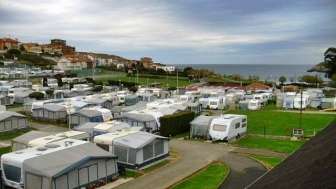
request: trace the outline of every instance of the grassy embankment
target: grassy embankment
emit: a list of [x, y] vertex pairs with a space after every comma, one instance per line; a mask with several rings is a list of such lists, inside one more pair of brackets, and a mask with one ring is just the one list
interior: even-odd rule
[[[274, 110], [272, 106], [268, 106], [264, 110], [256, 111], [232, 111], [229, 113], [243, 114], [247, 115], [248, 121], [248, 136], [236, 142], [236, 144], [243, 147], [254, 148], [268, 149], [269, 150], [286, 153], [291, 153], [298, 149], [305, 141], [292, 141], [289, 139], [292, 133], [292, 128], [300, 128], [300, 115], [296, 113], [273, 111]], [[304, 129], [304, 134], [306, 137], [311, 136], [325, 128], [335, 117], [334, 115], [314, 114], [303, 114], [301, 128]]]
[[174, 189], [217, 189], [224, 180], [225, 180], [229, 173], [229, 167], [222, 163], [216, 162], [218, 163], [213, 163], [208, 166], [204, 169], [201, 170], [195, 174], [185, 179], [180, 183], [172, 187]]
[[273, 168], [283, 161], [283, 159], [282, 158], [274, 157], [265, 156], [255, 155], [249, 155], [249, 157], [258, 161], [262, 163], [267, 169], [271, 169]]

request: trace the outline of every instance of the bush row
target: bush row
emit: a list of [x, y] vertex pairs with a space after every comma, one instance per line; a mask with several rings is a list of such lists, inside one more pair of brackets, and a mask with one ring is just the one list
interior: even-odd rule
[[190, 130], [190, 122], [194, 119], [195, 115], [195, 113], [194, 112], [184, 111], [185, 112], [180, 112], [170, 115], [164, 116], [160, 118], [160, 134], [167, 137], [170, 136], [175, 136], [175, 135], [187, 132]]

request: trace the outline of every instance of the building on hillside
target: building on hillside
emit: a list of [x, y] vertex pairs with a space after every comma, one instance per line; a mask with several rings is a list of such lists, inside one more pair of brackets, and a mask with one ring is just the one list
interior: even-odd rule
[[51, 40], [50, 44], [51, 48], [56, 49], [60, 49], [62, 50], [62, 54], [65, 55], [74, 55], [75, 53], [75, 47], [69, 46], [66, 44], [66, 40], [58, 39], [51, 39]]
[[19, 43], [17, 39], [5, 38], [0, 38], [0, 50], [6, 50], [16, 48], [18, 48], [18, 43]]
[[21, 45], [25, 51], [29, 53], [40, 54], [42, 53], [42, 49], [41, 45], [40, 45], [37, 43], [24, 43]]
[[246, 91], [257, 92], [265, 92], [272, 91], [272, 87], [269, 86], [262, 83], [254, 82], [256, 83], [251, 83], [250, 85], [246, 86]]
[[74, 57], [61, 57], [57, 62], [57, 68], [64, 71], [75, 70], [81, 70], [87, 68], [87, 62], [81, 59], [78, 59]]
[[148, 69], [152, 68], [152, 67], [154, 63], [152, 59], [153, 58], [147, 57], [142, 57], [139, 62], [143, 65], [144, 68]]
[[23, 115], [15, 112], [5, 111], [1, 111], [0, 114], [0, 132], [9, 131], [19, 129], [27, 128], [28, 126], [28, 122], [26, 116]]

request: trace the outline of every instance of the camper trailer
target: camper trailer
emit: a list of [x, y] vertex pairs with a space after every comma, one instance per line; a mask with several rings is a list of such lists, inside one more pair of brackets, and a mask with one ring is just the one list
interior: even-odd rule
[[322, 98], [321, 104], [321, 108], [324, 109], [335, 109], [336, 107], [336, 98]]
[[262, 104], [261, 100], [252, 99], [248, 101], [248, 110], [257, 110], [261, 109], [262, 105]]
[[238, 138], [242, 136], [246, 133], [247, 129], [247, 117], [248, 116], [244, 115], [226, 114], [212, 120], [210, 126], [209, 130], [209, 134], [211, 139], [216, 141], [217, 140], [231, 141], [233, 139]]
[[217, 97], [209, 97], [208, 101], [209, 99], [208, 108], [211, 109], [216, 109], [216, 110], [220, 109], [224, 109], [225, 107], [225, 97], [219, 96]]
[[302, 109], [308, 108], [307, 107], [310, 103], [309, 96], [304, 94], [303, 93], [301, 97], [301, 94], [300, 94], [296, 96], [295, 95], [294, 102], [294, 108], [297, 109], [301, 109], [302, 106]]
[[168, 138], [163, 137], [158, 135], [151, 134], [146, 132], [138, 131], [131, 129], [127, 129], [129, 130], [125, 130], [112, 133], [108, 133], [94, 137], [94, 143], [103, 149], [109, 152], [118, 157], [118, 163], [127, 168], [138, 169], [158, 161], [168, 156], [169, 154]]
[[29, 148], [14, 152], [5, 154], [1, 156], [2, 178], [5, 184], [6, 185], [12, 188], [23, 189], [47, 189], [70, 188], [85, 188], [90, 184], [100, 182], [101, 180], [108, 181], [117, 176], [117, 172], [116, 157], [103, 150], [91, 143], [83, 141], [70, 139], [63, 140], [32, 148]]
[[200, 97], [199, 102], [201, 105], [201, 106], [203, 109], [208, 108], [209, 102], [209, 98], [201, 98]]
[[294, 92], [288, 92], [284, 94], [283, 103], [283, 108], [288, 109], [293, 109], [294, 107], [294, 99], [296, 95], [296, 93]]
[[264, 93], [259, 93], [261, 94], [254, 94], [253, 96], [253, 100], [259, 100], [260, 101], [262, 105], [266, 105], [269, 97], [268, 96], [268, 95]]

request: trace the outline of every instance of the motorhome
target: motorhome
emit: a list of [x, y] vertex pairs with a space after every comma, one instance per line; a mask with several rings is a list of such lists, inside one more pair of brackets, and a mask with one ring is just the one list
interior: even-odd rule
[[209, 135], [212, 140], [219, 140], [230, 141], [236, 138], [238, 138], [246, 134], [247, 128], [247, 116], [245, 115], [225, 114], [213, 119], [211, 122], [209, 130]]
[[261, 100], [252, 99], [248, 101], [248, 110], [257, 110], [261, 109], [262, 105], [262, 104]]
[[224, 109], [226, 104], [225, 97], [219, 96], [217, 97], [209, 97], [208, 101], [209, 99], [208, 108], [210, 109], [214, 109], [218, 110], [220, 109]]

